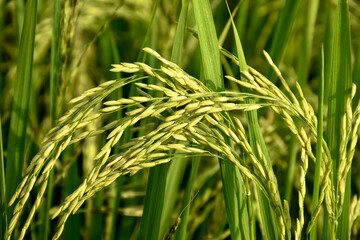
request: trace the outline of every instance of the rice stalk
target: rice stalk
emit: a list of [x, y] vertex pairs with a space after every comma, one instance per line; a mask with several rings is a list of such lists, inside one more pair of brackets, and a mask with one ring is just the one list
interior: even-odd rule
[[[105, 238], [111, 240], [115, 239], [115, 234], [117, 229], [118, 215], [117, 207], [120, 206], [121, 194], [122, 189], [123, 185], [123, 178], [119, 178], [116, 186], [114, 186], [115, 190], [114, 191], [114, 195], [117, 195], [113, 198], [113, 202], [110, 202], [109, 205], [113, 208], [113, 212], [109, 214], [108, 215], [106, 219], [106, 227]], [[113, 31], [109, 29], [110, 35], [109, 39], [111, 43], [111, 47], [110, 51], [113, 56], [114, 62], [120, 62], [120, 55], [118, 51], [114, 37]], [[123, 97], [123, 91], [119, 88], [115, 93], [114, 99], [118, 99]], [[115, 116], [115, 119], [119, 119], [123, 117], [123, 113], [121, 112], [117, 112]], [[116, 78], [121, 78], [121, 73], [115, 73]], [[121, 150], [117, 147], [116, 152], [118, 152]], [[107, 234], [111, 234], [108, 238]]]
[[[324, 56], [324, 49], [322, 46], [322, 63], [321, 78], [321, 82], [319, 88], [319, 94], [318, 101], [319, 103], [318, 116], [317, 138], [316, 153], [315, 171], [314, 176], [314, 186], [312, 198], [312, 217], [307, 229], [307, 235], [311, 229], [310, 235], [310, 239], [314, 240], [317, 239], [317, 217], [319, 213], [320, 208], [316, 209], [317, 204], [318, 206], [319, 199], [320, 169], [322, 158], [322, 152], [323, 130], [323, 116], [324, 94], [324, 63], [325, 65]], [[321, 192], [320, 202], [324, 201], [323, 200], [324, 194]]]
[[[50, 107], [51, 123], [52, 127], [55, 125], [57, 117], [56, 114], [56, 102], [58, 89], [59, 79], [59, 75], [61, 71], [60, 66], [60, 21], [61, 1], [57, 0], [54, 3], [54, 16], [52, 46], [51, 55], [51, 59], [50, 66], [51, 64], [50, 85]], [[49, 181], [49, 190], [47, 194], [47, 199], [46, 206], [44, 209], [44, 220], [43, 218], [44, 225], [44, 229], [43, 238], [47, 240], [49, 233], [48, 235], [49, 230], [50, 220], [49, 212], [51, 205], [52, 201], [53, 177], [53, 172], [50, 172]]]

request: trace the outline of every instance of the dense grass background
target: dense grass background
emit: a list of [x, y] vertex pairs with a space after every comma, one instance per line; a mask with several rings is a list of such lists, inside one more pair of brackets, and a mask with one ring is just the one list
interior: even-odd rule
[[[360, 78], [360, 5], [358, 1], [332, 0], [277, 1], [259, 0], [228, 1], [229, 7], [224, 0], [181, 0], [65, 1], [18, 0], [0, 2], [0, 96], [1, 102], [0, 157], [1, 201], [0, 236], [4, 236], [15, 207], [7, 207], [31, 160], [38, 152], [46, 133], [57, 124], [57, 119], [72, 107], [68, 102], [85, 91], [109, 80], [131, 76], [129, 73], [110, 72], [111, 64], [123, 62], [142, 62], [159, 69], [159, 60], [141, 50], [145, 47], [150, 47], [204, 83], [212, 91], [247, 91], [223, 76], [229, 75], [244, 81], [249, 81], [239, 73], [252, 67], [283, 89], [279, 77], [263, 55], [263, 50], [267, 51], [291, 89], [296, 89], [296, 81], [317, 115], [317, 137], [311, 139], [311, 146], [316, 156], [316, 163], [310, 159], [306, 165], [298, 139], [288, 128], [283, 118], [269, 108], [253, 111], [233, 113], [244, 123], [251, 147], [259, 159], [263, 154], [266, 170], [275, 175], [278, 187], [273, 197], [281, 199], [278, 211], [287, 220], [285, 233], [267, 195], [225, 157], [185, 156], [175, 151], [170, 153], [173, 161], [140, 171], [134, 175], [120, 176], [114, 183], [98, 192], [68, 219], [61, 239], [161, 239], [173, 237], [177, 239], [276, 239], [283, 237], [334, 239], [359, 239], [360, 213], [359, 151], [355, 148], [350, 170], [345, 177], [340, 173], [342, 148], [341, 142], [344, 131], [342, 119], [346, 112], [352, 82], [358, 85]], [[58, 219], [50, 220], [50, 216], [56, 209], [82, 182], [95, 166], [94, 158], [106, 141], [106, 135], [99, 135], [73, 144], [62, 153], [49, 176], [48, 187], [40, 206], [25, 235], [26, 239], [49, 239], [57, 230]], [[321, 151], [317, 151], [320, 147], [324, 137], [332, 157], [331, 181], [335, 183], [334, 189], [326, 189], [343, 198], [343, 212], [334, 212], [325, 206], [321, 209], [310, 236], [306, 230], [321, 195]], [[113, 153], [123, 153], [128, 146], [120, 147], [132, 138], [144, 135], [149, 125], [158, 123], [146, 119], [126, 130], [118, 145], [113, 146]], [[30, 196], [12, 236], [17, 239], [41, 187], [36, 187]], [[86, 131], [95, 130], [114, 120], [121, 119], [133, 106], [87, 124]], [[106, 100], [132, 97], [141, 94], [133, 83], [110, 93]], [[158, 84], [157, 78], [149, 78], [143, 82]], [[358, 93], [354, 96], [353, 105], [355, 110], [359, 97]], [[301, 173], [304, 169], [307, 174], [303, 182]], [[158, 92], [148, 92], [154, 96], [162, 97]], [[230, 137], [225, 136], [225, 141], [231, 145]], [[304, 126], [298, 119], [295, 126]], [[307, 193], [301, 196], [304, 185]], [[304, 229], [299, 228], [297, 217]], [[349, 145], [344, 151], [352, 151]]]

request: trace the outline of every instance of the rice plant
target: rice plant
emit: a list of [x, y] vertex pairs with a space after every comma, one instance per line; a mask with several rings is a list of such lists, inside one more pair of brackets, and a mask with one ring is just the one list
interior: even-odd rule
[[[360, 213], [357, 140], [360, 121], [360, 105], [357, 91], [359, 62], [357, 31], [359, 26], [359, 3], [351, 0], [325, 1], [211, 1], [207, 0], [147, 1], [30, 1], [1, 2], [1, 24], [2, 58], [8, 59], [1, 73], [0, 179], [1, 201], [0, 235], [5, 239], [264, 239], [355, 239], [359, 237], [359, 217]], [[18, 49], [15, 55], [10, 49]]]

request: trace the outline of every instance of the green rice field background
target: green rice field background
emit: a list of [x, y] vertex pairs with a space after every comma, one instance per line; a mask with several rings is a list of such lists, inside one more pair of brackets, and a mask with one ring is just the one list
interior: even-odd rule
[[360, 81], [360, 2], [355, 0], [141, 0], [1, 0], [0, 5], [0, 164], [0, 239], [138, 240], [189, 239], [312, 239], [360, 239], [360, 153], [358, 145], [360, 110], [358, 86]]

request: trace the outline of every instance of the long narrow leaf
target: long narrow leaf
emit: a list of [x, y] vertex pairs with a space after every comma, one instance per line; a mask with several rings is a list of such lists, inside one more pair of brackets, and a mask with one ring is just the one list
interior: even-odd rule
[[[318, 0], [311, 0], [309, 1], [303, 1], [303, 6], [306, 6], [304, 15], [305, 23], [302, 33], [303, 37], [301, 45], [301, 49], [304, 49], [304, 51], [300, 51], [299, 55], [298, 66], [297, 64], [298, 82], [303, 90], [307, 82], [307, 80], [310, 63], [311, 52], [313, 40], [315, 24], [319, 2]], [[295, 135], [292, 135], [290, 143], [289, 160], [287, 173], [285, 185], [285, 190], [284, 199], [291, 203], [292, 192], [293, 188], [293, 179], [298, 149], [297, 139]]]
[[[202, 60], [205, 76], [205, 83], [210, 90], [217, 91], [224, 90], [224, 85], [220, 60], [220, 54], [218, 46], [218, 42], [211, 10], [210, 4], [208, 0], [193, 0], [195, 17], [198, 28], [199, 40]], [[242, 194], [240, 174], [233, 164], [228, 161], [219, 160], [222, 177], [223, 186], [226, 210], [231, 233], [232, 239], [240, 239], [245, 236], [241, 236], [240, 229], [242, 225], [240, 221], [239, 212], [243, 210], [240, 194]]]
[[34, 46], [37, 7], [37, 0], [29, 0], [26, 5], [23, 31], [21, 37], [16, 81], [13, 105], [12, 107], [10, 129], [8, 140], [6, 167], [6, 176], [7, 190], [6, 195], [8, 200], [14, 192], [17, 184], [19, 183], [24, 159], [25, 151], [26, 130], [28, 119], [28, 106], [30, 95], [30, 90], [32, 75], [32, 69]]
[[[265, 238], [270, 239], [277, 239], [278, 235], [277, 228], [275, 224], [275, 217], [267, 198], [258, 188], [260, 212], [264, 229]], [[257, 149], [257, 144], [259, 144], [261, 148], [262, 153], [264, 153], [267, 162], [266, 163], [271, 170], [271, 164], [267, 149], [262, 135], [260, 129], [257, 118], [257, 111], [250, 111], [245, 114], [250, 125], [249, 126], [250, 144], [253, 149]], [[233, 27], [238, 57], [239, 61], [239, 65], [240, 71], [244, 71], [248, 70], [241, 42], [236, 28], [233, 22]], [[242, 76], [242, 81], [247, 81]], [[248, 100], [249, 103], [253, 102], [253, 100]], [[258, 155], [257, 150], [255, 151]]]
[[198, 157], [193, 157], [192, 162], [191, 171], [185, 194], [186, 194], [184, 199], [185, 199], [182, 209], [185, 209], [181, 217], [181, 223], [177, 232], [176, 233], [176, 239], [183, 240], [187, 239], [186, 238], [186, 231], [187, 225], [190, 209], [191, 199], [191, 195], [194, 183], [195, 178], [199, 164], [199, 160]]
[[7, 221], [7, 211], [6, 192], [5, 176], [4, 165], [3, 149], [2, 136], [1, 115], [1, 112], [0, 115], [0, 178], [1, 182], [0, 187], [0, 237], [5, 239], [5, 235], [8, 224]]
[[[161, 219], [161, 212], [164, 200], [165, 186], [162, 187], [155, 187], [158, 185], [163, 184], [165, 185], [166, 181], [167, 165], [162, 164], [158, 166], [153, 167], [149, 174], [148, 183], [148, 187], [146, 192], [146, 196], [143, 216], [140, 231], [139, 239], [159, 239], [159, 232], [160, 228], [159, 226]], [[147, 208], [146, 204], [147, 201], [149, 204]]]
[[[340, 66], [341, 71], [338, 76], [338, 81], [340, 82], [344, 81], [345, 82], [343, 86], [345, 91], [342, 100], [345, 106], [349, 95], [352, 82], [351, 69], [351, 38], [350, 21], [348, 4], [348, 0], [341, 0], [340, 2], [341, 20], [339, 28], [341, 29], [340, 38], [340, 42], [338, 46], [336, 46], [338, 50], [342, 55], [340, 58]], [[344, 201], [341, 215], [339, 221], [339, 226], [337, 234], [337, 238], [341, 239], [345, 239], [349, 237], [350, 233], [350, 215], [351, 181], [351, 167], [346, 177], [345, 192], [343, 192], [339, 188], [340, 194], [344, 196]], [[345, 47], [345, 49], [342, 48]]]
[[[165, 196], [166, 200], [164, 204], [163, 212], [161, 222], [161, 236], [163, 236], [167, 230], [171, 225], [171, 221], [170, 221], [174, 206], [177, 199], [177, 194], [176, 194], [179, 189], [186, 167], [187, 161], [181, 156], [174, 154], [174, 161], [170, 164], [166, 183], [166, 187]], [[184, 40], [188, 12], [189, 4], [189, 0], [183, 0], [182, 2], [180, 14], [178, 23], [175, 35], [174, 42], [172, 49], [171, 59], [175, 64], [181, 65], [182, 59], [183, 44]], [[181, 224], [182, 228], [179, 231], [186, 233], [187, 219], [185, 217]], [[194, 180], [190, 178], [188, 184]], [[186, 202], [187, 198], [185, 197], [184, 201]], [[192, 165], [194, 164], [192, 161]], [[191, 188], [189, 191], [191, 192]]]
[[[286, 1], [286, 5], [281, 11], [277, 24], [274, 37], [273, 37], [270, 51], [269, 53], [272, 58], [273, 62], [277, 65], [279, 64], [283, 55], [285, 47], [292, 29], [292, 27], [296, 14], [298, 11], [298, 7], [302, 1]], [[274, 79], [276, 75], [272, 70], [270, 66], [266, 70], [266, 75], [270, 80]]]
[[[340, 140], [339, 136], [346, 134], [341, 132], [339, 127], [345, 110], [346, 101], [349, 95], [352, 80], [351, 77], [351, 52], [350, 35], [349, 14], [347, 0], [339, 0], [336, 12], [335, 26], [334, 30], [332, 46], [330, 72], [329, 95], [327, 135], [326, 137], [333, 160], [333, 182], [335, 185], [335, 194], [338, 190], [336, 186], [337, 180], [337, 175], [339, 164], [339, 150]], [[330, 221], [330, 237], [335, 237], [335, 233], [338, 238], [348, 238], [349, 228], [349, 199], [345, 199], [344, 207], [342, 216], [339, 221], [339, 226], [337, 234], [335, 231], [334, 221]], [[349, 187], [346, 187], [346, 191], [348, 191]], [[341, 193], [348, 196], [346, 193]]]
[[[149, 172], [148, 181], [145, 200], [143, 214], [140, 227], [139, 239], [158, 239], [160, 232], [160, 226], [163, 208], [165, 191], [166, 185], [166, 179], [168, 168], [168, 164], [161, 164], [161, 165], [151, 168]], [[151, 31], [151, 39], [150, 44], [154, 49], [156, 46], [156, 39], [157, 23], [158, 19], [156, 17], [157, 12], [158, 0], [154, 5], [153, 9], [152, 18], [152, 25], [149, 26], [148, 31], [152, 30]], [[150, 66], [154, 66], [155, 62], [155, 58], [150, 58]], [[148, 81], [154, 83], [152, 78]], [[146, 42], [145, 38], [144, 44], [148, 44]]]
[[[316, 151], [316, 158], [314, 178], [314, 186], [312, 200], [312, 214], [313, 214], [318, 203], [320, 184], [320, 170], [322, 157], [323, 127], [323, 113], [324, 91], [324, 52], [322, 48], [322, 64], [321, 79], [321, 83], [319, 86], [319, 94], [318, 99], [319, 103], [318, 116], [317, 140]], [[311, 231], [310, 238], [312, 240], [316, 240], [317, 238], [317, 221], [315, 221], [313, 228]]]
[[[54, 0], [54, 9], [53, 30], [53, 34], [51, 52], [51, 59], [50, 63], [51, 67], [50, 76], [50, 109], [51, 125], [54, 126], [56, 119], [56, 102], [58, 90], [58, 85], [60, 73], [60, 55], [61, 57], [60, 48], [60, 22], [61, 0]], [[49, 211], [52, 203], [53, 175], [51, 171], [49, 179], [49, 190], [47, 196], [46, 206], [44, 209], [44, 228], [43, 239], [49, 239], [49, 228], [50, 222]]]

